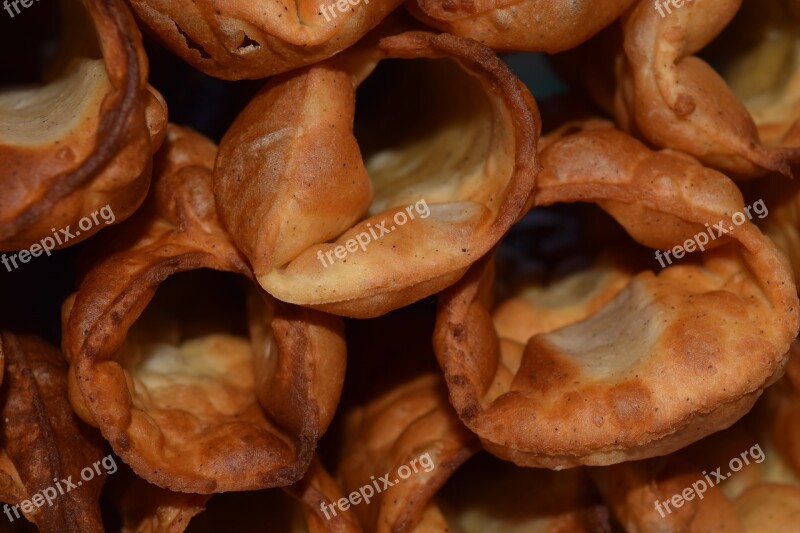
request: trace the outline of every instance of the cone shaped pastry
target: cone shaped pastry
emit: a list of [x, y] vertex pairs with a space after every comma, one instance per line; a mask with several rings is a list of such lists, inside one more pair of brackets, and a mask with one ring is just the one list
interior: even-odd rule
[[[471, 264], [492, 247], [527, 206], [538, 169], [535, 152], [539, 129], [538, 112], [530, 94], [491, 50], [465, 39], [417, 31], [389, 37], [327, 62], [272, 80], [239, 116], [222, 141], [215, 169], [215, 192], [222, 220], [252, 264], [260, 285], [280, 300], [359, 318], [377, 316], [437, 292], [457, 280]], [[390, 62], [398, 68], [379, 98], [391, 105], [381, 111], [370, 108], [358, 140], [353, 133], [355, 89], [381, 60], [389, 57], [419, 60]]]
[[[15, 522], [30, 520], [44, 533], [79, 532], [103, 532], [98, 500], [106, 477], [106, 469], [93, 470], [94, 465], [104, 464], [102, 440], [97, 432], [79, 420], [70, 407], [67, 395], [67, 365], [58, 349], [35, 337], [19, 336], [5, 331], [0, 333], [0, 356], [3, 390], [1, 410], [3, 448], [0, 457], [0, 500], [11, 505], [4, 506], [5, 514], [0, 520]], [[84, 471], [87, 467], [91, 474]]]
[[625, 10], [633, 4], [635, 0], [599, 0], [592, 2], [566, 2], [562, 0], [488, 0], [479, 2], [440, 0], [410, 0], [406, 5], [413, 15], [427, 24], [445, 32], [464, 37], [469, 37], [497, 50], [515, 50], [556, 52], [572, 48], [585, 41], [622, 15]]
[[[166, 106], [158, 93], [147, 85], [148, 68], [139, 33], [129, 12], [122, 1], [71, 0], [65, 3], [64, 46], [53, 68], [57, 73], [49, 83], [34, 87], [6, 88], [0, 92], [0, 207], [0, 251], [24, 249], [37, 243], [48, 251], [78, 243], [108, 224], [125, 220], [137, 209], [146, 196], [150, 179], [152, 154], [161, 141], [166, 123]], [[98, 221], [98, 210], [108, 205], [111, 212]]]
[[196, 68], [215, 77], [233, 80], [263, 78], [321, 61], [351, 46], [401, 4], [401, 0], [303, 0], [299, 2], [284, 0], [278, 2], [235, 0], [221, 3], [210, 0], [200, 0], [187, 5], [166, 0], [131, 0], [131, 5], [139, 17], [175, 53]]
[[714, 39], [731, 20], [740, 6], [742, 0], [725, 0], [717, 2], [687, 2], [681, 7], [662, 17], [650, 2], [639, 2], [624, 19], [624, 51], [618, 63], [615, 117], [625, 130], [640, 134], [656, 146], [680, 150], [696, 157], [706, 164], [739, 178], [759, 176], [771, 170], [789, 174], [788, 162], [800, 159], [800, 149], [771, 147], [762, 144], [753, 118], [722, 78], [706, 63], [694, 55]]
[[339, 471], [345, 486], [357, 503], [343, 513], [357, 513], [366, 530], [378, 533], [391, 532], [458, 531], [463, 533], [565, 531], [587, 532], [609, 531], [608, 513], [594, 496], [586, 472], [580, 469], [562, 472], [520, 468], [482, 454], [462, 465], [475, 451], [475, 438], [461, 424], [446, 399], [446, 391], [439, 375], [430, 374], [408, 381], [349, 413], [345, 433], [345, 448]]
[[[170, 490], [201, 493], [256, 489], [290, 484], [301, 478], [311, 460], [316, 443], [330, 421], [341, 391], [346, 356], [341, 319], [274, 301], [251, 281], [253, 275], [218, 223], [211, 190], [211, 167], [215, 153], [214, 144], [190, 130], [171, 126], [166, 145], [158, 155], [154, 190], [140, 214], [110, 239], [63, 308], [64, 345], [71, 364], [71, 402], [82, 418], [99, 427], [118, 455], [143, 479]], [[247, 304], [238, 281], [250, 288]]]
[[[492, 308], [491, 300], [492, 268], [488, 258], [442, 295], [434, 340], [437, 356], [448, 380], [451, 401], [465, 424], [479, 435], [488, 451], [521, 465], [563, 468], [582, 464], [599, 465], [666, 454], [725, 427], [746, 413], [767, 385], [781, 375], [789, 345], [798, 332], [798, 301], [788, 264], [776, 247], [747, 218], [739, 191], [730, 180], [685, 155], [669, 151], [653, 152], [626, 134], [597, 126], [571, 134], [550, 144], [542, 154], [543, 168], [535, 204], [595, 202], [618, 222], [631, 237], [647, 248], [672, 249], [660, 255], [664, 270], [647, 250], [633, 243], [615, 258], [543, 287], [531, 282]], [[646, 262], [640, 265], [632, 259], [642, 252]]]

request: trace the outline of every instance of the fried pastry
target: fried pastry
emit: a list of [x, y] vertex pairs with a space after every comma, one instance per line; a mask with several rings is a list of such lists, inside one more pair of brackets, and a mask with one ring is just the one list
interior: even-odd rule
[[330, 0], [295, 2], [284, 0], [277, 2], [235, 0], [222, 3], [208, 0], [195, 1], [187, 5], [164, 0], [130, 0], [133, 9], [143, 22], [175, 53], [196, 68], [215, 77], [232, 80], [264, 78], [321, 61], [351, 46], [386, 17], [401, 4], [401, 0]]
[[[595, 202], [635, 240], [591, 267], [546, 284], [533, 280], [502, 301], [492, 303], [492, 261], [487, 257], [441, 295], [434, 344], [449, 387], [451, 401], [463, 422], [480, 436], [486, 450], [518, 464], [560, 469], [582, 464], [602, 465], [666, 454], [732, 424], [750, 409], [764, 387], [781, 376], [790, 344], [798, 332], [798, 299], [788, 263], [776, 246], [747, 219], [740, 192], [729, 179], [684, 154], [670, 151], [654, 152], [622, 132], [593, 124], [590, 129], [565, 128], [542, 154], [542, 167], [534, 205], [579, 202]], [[669, 250], [653, 258], [651, 248]]]
[[439, 0], [410, 0], [406, 5], [411, 13], [421, 21], [440, 30], [451, 34], [474, 39], [496, 50], [507, 50], [559, 52], [578, 46], [622, 15], [636, 0], [597, 0], [593, 2], [567, 2], [560, 0], [491, 0], [482, 2]]
[[[90, 236], [106, 224], [123, 221], [137, 209], [146, 196], [150, 180], [152, 154], [161, 142], [166, 124], [166, 106], [160, 95], [147, 84], [148, 65], [133, 17], [121, 1], [71, 0], [65, 3], [63, 46], [52, 67], [53, 77], [45, 85], [4, 88], [0, 93], [0, 191], [0, 250], [7, 251], [32, 247], [32, 242], [50, 250], [72, 245]], [[103, 221], [97, 221], [97, 210], [108, 205], [115, 217], [104, 215]], [[86, 225], [86, 221], [93, 212], [95, 224]], [[63, 242], [57, 230], [67, 229]]]
[[725, 0], [717, 2], [688, 2], [663, 18], [650, 2], [639, 2], [623, 21], [624, 47], [617, 62], [617, 86], [615, 100], [615, 116], [622, 129], [641, 135], [656, 146], [676, 149], [692, 155], [707, 165], [721, 170], [735, 178], [752, 178], [773, 170], [789, 175], [789, 163], [800, 159], [800, 149], [766, 146], [759, 138], [759, 131], [749, 112], [722, 78], [704, 61], [695, 55], [716, 37], [731, 20], [740, 6], [742, 0]]
[[790, 375], [800, 360], [795, 349], [787, 367], [787, 375], [767, 390], [751, 413], [727, 430], [715, 434], [669, 456], [592, 469], [592, 476], [626, 531], [679, 531], [694, 532], [719, 531], [749, 533], [764, 531], [789, 531], [796, 527], [800, 516], [800, 478], [789, 462], [790, 457], [776, 443], [788, 426], [775, 402], [792, 401], [797, 404], [797, 395], [789, 392]]
[[[102, 464], [103, 444], [99, 434], [79, 420], [70, 407], [67, 395], [67, 365], [61, 353], [55, 348], [37, 337], [16, 335], [3, 330], [0, 334], [0, 376], [3, 386], [0, 413], [3, 446], [0, 452], [0, 500], [11, 505], [4, 505], [1, 521], [22, 522], [27, 518], [43, 533], [82, 532], [104, 532], [98, 502], [106, 475], [105, 470], [94, 471], [92, 466]], [[87, 467], [92, 476], [83, 472]]]
[[[489, 49], [467, 39], [421, 32], [409, 32], [380, 39], [374, 46], [368, 44], [315, 66], [273, 79], [242, 112], [222, 140], [215, 170], [215, 193], [222, 220], [253, 267], [260, 285], [279, 300], [358, 318], [375, 317], [430, 295], [455, 282], [475, 260], [487, 252], [526, 209], [538, 169], [536, 150], [539, 128], [538, 112], [530, 93]], [[380, 101], [392, 103], [384, 108], [365, 105], [366, 116], [355, 114], [355, 87], [372, 82], [368, 78], [380, 61], [395, 58], [417, 61], [385, 61], [386, 70], [374, 74]]]
[[82, 277], [79, 289], [63, 306], [63, 344], [70, 363], [70, 400], [81, 418], [98, 427], [119, 456], [148, 482], [173, 491], [207, 493], [286, 486], [300, 479], [310, 463], [316, 443], [333, 416], [342, 386], [345, 360], [343, 325], [339, 318], [275, 301], [254, 284], [251, 270], [219, 224], [213, 201], [211, 170], [216, 149], [210, 141], [188, 129], [170, 126], [165, 147], [157, 155], [154, 188], [143, 209], [95, 253], [95, 260]]
[[722, 65], [720, 70], [723, 77], [751, 115], [758, 128], [760, 140], [767, 146], [777, 146], [800, 147], [800, 13], [794, 13], [791, 0], [769, 0], [763, 1], [745, 0], [740, 11], [713, 46], [720, 50], [711, 57]]
[[[572, 531], [579, 532], [609, 532], [608, 512], [593, 492], [585, 472], [580, 469], [561, 472], [520, 468], [497, 460], [485, 454], [469, 459], [476, 450], [476, 438], [463, 427], [447, 402], [445, 388], [439, 375], [426, 374], [406, 382], [350, 412], [347, 417], [344, 452], [340, 465], [340, 475], [354, 505], [344, 513], [356, 513], [367, 531], [400, 533], [407, 532], [459, 531], [465, 533]], [[328, 512], [343, 513], [341, 503]]]

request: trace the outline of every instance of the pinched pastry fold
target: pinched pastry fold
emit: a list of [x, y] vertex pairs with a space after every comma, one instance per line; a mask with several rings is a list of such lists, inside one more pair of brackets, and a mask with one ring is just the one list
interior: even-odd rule
[[196, 68], [215, 77], [232, 80], [264, 78], [321, 61], [351, 46], [401, 4], [401, 0], [303, 0], [299, 1], [231, 0], [224, 2], [201, 0], [186, 4], [163, 0], [130, 0], [133, 9], [145, 24], [175, 53]]
[[751, 115], [719, 74], [707, 63], [694, 55], [716, 38], [734, 16], [741, 5], [741, 0], [723, 0], [714, 2], [688, 2], [663, 18], [650, 2], [639, 2], [623, 20], [624, 48], [617, 62], [617, 87], [615, 101], [615, 112], [618, 123], [627, 131], [639, 134], [658, 147], [673, 148], [695, 156], [704, 163], [739, 178], [755, 177], [772, 170], [789, 174], [789, 163], [800, 159], [800, 145], [792, 148], [765, 145], [759, 137], [759, 131]]
[[[576, 469], [564, 472], [520, 468], [482, 453], [470, 459], [477, 450], [477, 440], [460, 422], [447, 401], [446, 390], [439, 374], [426, 374], [402, 383], [350, 412], [346, 418], [345, 443], [339, 473], [354, 505], [343, 514], [356, 513], [367, 532], [386, 533], [456, 531], [466, 533], [531, 533], [551, 531], [597, 532], [609, 531], [608, 511], [600, 503], [584, 470]], [[335, 510], [342, 515], [341, 506]]]
[[[3, 391], [0, 407], [0, 424], [3, 446], [0, 452], [0, 501], [8, 503], [0, 520], [15, 522], [30, 520], [44, 533], [81, 532], [104, 532], [98, 502], [106, 474], [101, 468], [97, 473], [92, 467], [101, 463], [103, 444], [99, 434], [79, 420], [71, 408], [67, 396], [67, 366], [60, 351], [36, 337], [16, 335], [3, 330], [0, 334], [0, 375], [2, 379]], [[86, 468], [92, 471], [92, 476], [81, 472]]]
[[623, 14], [625, 10], [633, 4], [635, 0], [597, 0], [593, 1], [535, 0], [484, 0], [479, 2], [460, 0], [409, 0], [406, 5], [411, 13], [421, 21], [442, 31], [464, 37], [469, 37], [498, 50], [516, 50], [558, 52], [572, 48], [587, 40]]
[[[215, 191], [221, 219], [253, 267], [260, 285], [278, 299], [334, 313], [362, 318], [377, 316], [435, 293], [457, 280], [475, 260], [488, 251], [527, 207], [538, 168], [535, 150], [539, 132], [539, 114], [530, 93], [490, 50], [470, 40], [421, 32], [408, 32], [381, 39], [376, 46], [365, 45], [326, 62], [272, 80], [241, 113], [221, 142], [215, 170]], [[354, 135], [355, 91], [377, 66], [382, 108], [365, 107], [367, 115], [357, 123], [358, 138]], [[394, 58], [417, 61], [387, 61], [386, 70], [378, 62]]]
[[[130, 13], [121, 0], [71, 0], [65, 3], [63, 46], [51, 68], [55, 75], [45, 85], [5, 88], [0, 93], [0, 191], [0, 250], [25, 249], [44, 239], [50, 239], [39, 246], [55, 249], [74, 244], [90, 236], [106, 224], [123, 221], [137, 209], [146, 196], [150, 180], [152, 155], [162, 140], [167, 118], [166, 106], [160, 95], [147, 84], [148, 67], [138, 30]], [[104, 224], [97, 220], [97, 210], [108, 205], [115, 217], [103, 216]], [[96, 216], [93, 224], [78, 224], [92, 213]], [[63, 242], [57, 229], [68, 229]]]
[[215, 153], [214, 144], [191, 130], [170, 126], [166, 145], [157, 155], [154, 189], [140, 213], [95, 252], [97, 259], [82, 278], [79, 289], [63, 306], [64, 347], [71, 364], [70, 400], [81, 417], [98, 427], [117, 453], [142, 479], [174, 491], [204, 493], [257, 489], [291, 484], [301, 478], [310, 463], [316, 443], [333, 416], [343, 381], [345, 350], [342, 319], [276, 301], [253, 284], [251, 270], [218, 223], [211, 187], [211, 168]]
[[[653, 152], [626, 134], [594, 124], [591, 129], [567, 128], [541, 154], [543, 167], [534, 205], [580, 202], [596, 203], [636, 241], [595, 266], [543, 286], [533, 281], [494, 306], [491, 301], [492, 267], [490, 257], [475, 265], [458, 284], [442, 293], [434, 341], [437, 356], [446, 376], [452, 402], [464, 423], [480, 436], [487, 450], [521, 465], [564, 468], [582, 464], [599, 465], [663, 455], [732, 424], [752, 407], [764, 387], [781, 375], [790, 343], [798, 332], [798, 299], [788, 263], [773, 243], [747, 219], [741, 195], [732, 181], [688, 156], [671, 151]], [[675, 251], [678, 245], [686, 252], [671, 257], [662, 271], [651, 248]]]

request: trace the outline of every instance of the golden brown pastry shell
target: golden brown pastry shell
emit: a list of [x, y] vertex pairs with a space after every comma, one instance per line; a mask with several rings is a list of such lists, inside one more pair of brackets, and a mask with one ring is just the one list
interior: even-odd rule
[[[379, 40], [315, 66], [273, 79], [246, 107], [223, 138], [215, 169], [215, 193], [222, 221], [252, 265], [259, 283], [275, 298], [332, 313], [360, 318], [375, 317], [433, 294], [457, 280], [474, 261], [493, 246], [527, 207], [538, 169], [536, 146], [540, 129], [538, 111], [530, 93], [491, 50], [467, 39], [421, 32], [406, 32]], [[381, 213], [366, 215], [375, 195], [353, 129], [355, 89], [380, 60], [389, 58], [418, 59], [448, 58], [479, 83], [476, 89], [486, 106], [487, 156], [468, 172], [458, 166], [462, 160], [447, 160], [452, 175], [464, 180], [457, 194], [432, 193], [438, 200], [428, 199], [431, 217], [414, 219], [400, 229], [370, 242], [368, 248], [331, 265], [321, 263], [316, 254], [328, 252], [414, 202], [427, 192], [416, 175], [413, 199], [392, 197]], [[449, 158], [446, 145], [437, 154]], [[396, 152], [405, 155], [403, 145]]]
[[[83, 0], [82, 4], [91, 20], [88, 27], [68, 27], [63, 31], [79, 40], [89, 39], [90, 32], [96, 30], [102, 55], [100, 63], [85, 62], [65, 67], [65, 78], [39, 89], [29, 89], [37, 95], [28, 97], [23, 89], [6, 96], [6, 117], [19, 117], [4, 126], [5, 132], [0, 138], [0, 160], [4, 169], [0, 175], [0, 250], [8, 251], [24, 249], [59, 230], [71, 226], [75, 237], [54, 248], [72, 245], [89, 237], [108, 223], [93, 224], [89, 229], [76, 230], [80, 220], [108, 204], [113, 211], [116, 223], [125, 220], [139, 207], [146, 196], [150, 181], [152, 155], [162, 141], [167, 119], [166, 105], [159, 93], [147, 84], [148, 66], [138, 30], [128, 9], [121, 1]], [[23, 121], [25, 112], [33, 115]]]
[[[317, 441], [332, 418], [342, 385], [345, 359], [343, 325], [339, 319], [272, 300], [264, 292], [257, 292], [268, 312], [251, 316], [254, 388], [214, 399], [223, 406], [204, 413], [204, 422], [196, 426], [192, 407], [214, 398], [203, 383], [187, 388], [189, 396], [176, 399], [174, 406], [154, 406], [117, 357], [131, 327], [147, 306], [161, 282], [175, 274], [203, 268], [240, 274], [247, 279], [253, 279], [250, 269], [218, 222], [211, 190], [211, 166], [215, 152], [214, 144], [190, 130], [171, 126], [166, 144], [158, 156], [156, 185], [148, 202], [134, 220], [95, 251], [95, 261], [83, 277], [79, 289], [63, 306], [63, 344], [71, 364], [70, 400], [81, 417], [98, 427], [117, 453], [143, 479], [170, 490], [200, 493], [246, 490], [287, 485], [299, 480], [309, 465]], [[231, 359], [215, 355], [221, 365]]]
[[[666, 454], [730, 425], [748, 411], [765, 387], [781, 376], [789, 345], [798, 332], [798, 305], [794, 283], [785, 256], [748, 220], [700, 256], [700, 266], [684, 260], [659, 272], [608, 273], [572, 303], [550, 307], [522, 297], [512, 298], [494, 308], [490, 298], [493, 275], [491, 257], [474, 266], [460, 282], [441, 294], [434, 346], [448, 383], [450, 399], [463, 422], [480, 436], [486, 450], [521, 465], [563, 468], [582, 464], [602, 465]], [[543, 170], [535, 199], [536, 205], [578, 201], [595, 202], [620, 223], [634, 239], [648, 247], [666, 249], [705, 229], [704, 224], [727, 219], [744, 208], [739, 190], [727, 178], [683, 154], [653, 151], [617, 130], [597, 128], [570, 135], [550, 144], [542, 154]]]

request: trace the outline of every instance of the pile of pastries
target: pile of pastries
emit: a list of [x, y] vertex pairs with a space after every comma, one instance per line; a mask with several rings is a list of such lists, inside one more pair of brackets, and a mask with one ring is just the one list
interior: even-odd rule
[[[793, 344], [800, 328], [800, 187], [792, 177], [800, 172], [800, 2], [793, 0], [514, 0], [274, 0], [43, 0], [3, 21], [9, 35], [22, 36], [32, 24], [54, 29], [40, 47], [4, 48], [11, 66], [0, 89], [0, 421], [0, 531], [170, 533], [217, 531], [430, 533], [800, 531], [800, 345]], [[215, 140], [170, 117], [192, 79], [252, 88]], [[506, 52], [542, 53], [569, 89], [537, 100], [506, 62]], [[168, 95], [149, 73], [152, 54], [179, 56], [193, 73]], [[31, 321], [22, 307], [38, 309]]]

